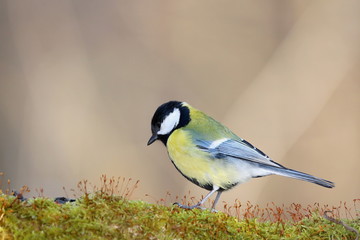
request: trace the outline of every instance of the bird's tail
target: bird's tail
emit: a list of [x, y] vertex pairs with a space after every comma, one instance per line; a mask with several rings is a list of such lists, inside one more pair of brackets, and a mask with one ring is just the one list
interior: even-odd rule
[[333, 182], [323, 179], [310, 175], [305, 173], [290, 169], [286, 168], [281, 168], [273, 166], [267, 166], [266, 168], [273, 174], [297, 179], [313, 183], [320, 185], [327, 188], [331, 188], [335, 187], [335, 184]]

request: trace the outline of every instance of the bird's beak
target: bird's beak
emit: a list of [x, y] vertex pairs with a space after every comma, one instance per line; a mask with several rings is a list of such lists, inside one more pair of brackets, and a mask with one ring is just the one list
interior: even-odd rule
[[147, 144], [148, 145], [149, 145], [156, 141], [158, 138], [157, 134], [153, 134], [150, 138]]

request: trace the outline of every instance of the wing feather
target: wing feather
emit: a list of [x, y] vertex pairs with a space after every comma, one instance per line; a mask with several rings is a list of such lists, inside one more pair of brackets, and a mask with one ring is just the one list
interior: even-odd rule
[[[284, 168], [280, 165], [273, 161], [265, 154], [261, 151], [245, 140], [241, 139], [237, 140], [231, 139], [220, 139], [215, 141], [196, 140], [197, 147], [205, 151], [210, 153], [215, 158], [224, 158], [229, 157], [233, 158], [247, 161], [264, 165], [279, 167]], [[218, 142], [220, 144], [214, 144], [214, 142]]]
[[229, 139], [221, 139], [214, 141], [209, 141], [197, 140], [197, 147], [211, 154], [214, 158], [223, 159], [240, 160], [247, 161], [254, 164], [255, 169], [260, 169], [268, 171], [265, 175], [264, 173], [258, 175], [254, 175], [253, 177], [264, 176], [272, 174], [280, 175], [314, 183], [328, 188], [332, 188], [335, 186], [333, 182], [323, 179], [301, 172], [287, 168], [277, 163], [272, 160], [260, 150], [256, 148], [252, 145], [243, 139], [237, 140], [232, 139], [228, 138]]

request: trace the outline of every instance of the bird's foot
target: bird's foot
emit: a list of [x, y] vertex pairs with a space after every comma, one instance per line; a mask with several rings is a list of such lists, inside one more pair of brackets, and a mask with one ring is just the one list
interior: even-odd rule
[[207, 208], [201, 207], [199, 203], [192, 206], [184, 205], [181, 204], [177, 202], [176, 202], [172, 204], [175, 205], [176, 205], [180, 207], [180, 208], [187, 209], [195, 209], [195, 208], [204, 210]]
[[[203, 207], [202, 208], [200, 203], [190, 206], [186, 205], [183, 205], [177, 202], [176, 202], [172, 204], [175, 205], [176, 205], [180, 207], [180, 208], [187, 209], [195, 209], [195, 208], [203, 210], [207, 210], [207, 208]], [[218, 212], [218, 211], [212, 208], [211, 211], [212, 212]]]

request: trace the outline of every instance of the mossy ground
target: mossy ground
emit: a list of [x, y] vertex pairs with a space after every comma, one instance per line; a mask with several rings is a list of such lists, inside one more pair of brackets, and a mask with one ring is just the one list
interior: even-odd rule
[[[343, 226], [332, 223], [317, 214], [297, 222], [283, 222], [259, 221], [255, 218], [240, 221], [236, 218], [221, 212], [215, 213], [198, 209], [192, 210], [184, 210], [177, 207], [169, 207], [151, 204], [141, 201], [130, 201], [121, 197], [100, 195], [95, 193], [81, 198], [72, 203], [60, 204], [55, 203], [52, 199], [38, 198], [22, 202], [12, 196], [2, 195], [0, 199], [0, 215], [1, 219], [0, 232], [0, 239], [355, 239], [355, 234], [346, 230]], [[348, 220], [348, 224], [355, 228], [359, 229], [359, 222]]]
[[[355, 239], [356, 234], [346, 229], [341, 225], [326, 220], [319, 211], [313, 211], [308, 215], [301, 215], [298, 209], [294, 213], [299, 218], [285, 219], [281, 217], [282, 208], [274, 209], [270, 219], [266, 220], [263, 215], [253, 214], [266, 212], [251, 205], [247, 207], [247, 215], [243, 213], [241, 218], [235, 217], [223, 212], [213, 212], [198, 209], [190, 210], [181, 209], [176, 206], [167, 206], [160, 204], [150, 204], [143, 201], [132, 201], [127, 199], [132, 190], [126, 189], [125, 194], [115, 195], [114, 191], [114, 180], [112, 184], [105, 184], [97, 191], [88, 194], [85, 184], [79, 184], [84, 194], [74, 202], [70, 202], [63, 204], [56, 204], [53, 199], [40, 197], [22, 201], [17, 197], [6, 194], [0, 194], [0, 239]], [[357, 219], [343, 220], [355, 229], [359, 229], [360, 224]], [[271, 210], [267, 212], [271, 215]]]

